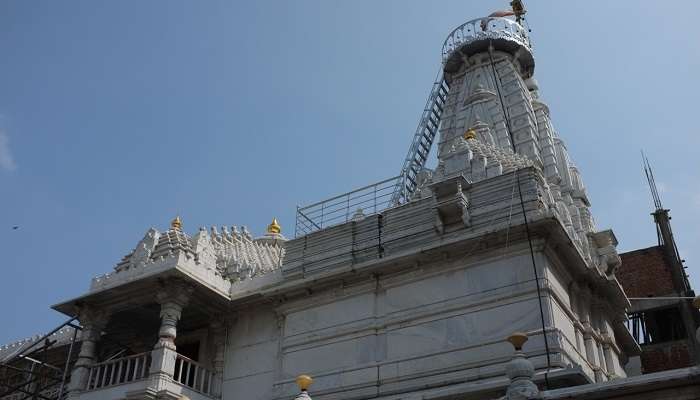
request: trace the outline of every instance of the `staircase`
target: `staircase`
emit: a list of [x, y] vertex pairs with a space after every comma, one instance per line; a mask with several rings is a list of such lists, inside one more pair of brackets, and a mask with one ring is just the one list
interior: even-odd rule
[[425, 165], [433, 142], [438, 132], [441, 117], [445, 104], [449, 88], [443, 76], [441, 65], [415, 132], [401, 171], [400, 177], [395, 186], [391, 200], [391, 204], [395, 206], [406, 203], [416, 189], [418, 184], [417, 180], [418, 175]]

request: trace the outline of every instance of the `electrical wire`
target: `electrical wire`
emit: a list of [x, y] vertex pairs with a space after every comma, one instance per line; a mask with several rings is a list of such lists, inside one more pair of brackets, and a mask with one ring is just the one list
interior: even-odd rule
[[[539, 280], [539, 275], [537, 270], [531, 236], [521, 188], [520, 176], [516, 174], [518, 191], [526, 234], [528, 242], [535, 280], [537, 292], [541, 321], [542, 331], [545, 346], [547, 365], [547, 369], [544, 375], [545, 385], [545, 389], [549, 389], [548, 373], [551, 368], [551, 359], [545, 323], [543, 306], [541, 292], [541, 286]], [[494, 85], [496, 88], [511, 142], [512, 147], [514, 154], [517, 154], [513, 133], [511, 127], [500, 88], [499, 82], [500, 80], [497, 74], [493, 57], [493, 46], [492, 41], [489, 41], [489, 51], [488, 51], [494, 79]]]

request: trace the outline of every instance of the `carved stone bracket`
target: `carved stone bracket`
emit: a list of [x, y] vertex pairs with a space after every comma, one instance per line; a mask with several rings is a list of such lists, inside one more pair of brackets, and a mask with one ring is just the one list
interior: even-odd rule
[[459, 223], [464, 227], [469, 227], [471, 224], [471, 216], [469, 210], [469, 201], [465, 191], [472, 185], [462, 174], [430, 185], [430, 189], [433, 195], [433, 207], [435, 218], [434, 226], [437, 232], [441, 234], [445, 232], [445, 227], [450, 224]]
[[606, 230], [590, 234], [596, 247], [596, 251], [598, 255], [598, 264], [604, 270], [605, 274], [611, 277], [616, 273], [617, 269], [621, 266], [622, 262], [620, 257], [616, 249], [618, 242], [612, 230]]

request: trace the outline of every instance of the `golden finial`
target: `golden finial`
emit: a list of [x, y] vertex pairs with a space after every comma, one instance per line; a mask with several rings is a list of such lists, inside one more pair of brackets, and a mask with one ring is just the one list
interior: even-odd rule
[[527, 342], [528, 338], [527, 334], [526, 334], [522, 332], [513, 332], [507, 339], [514, 347], [516, 351], [518, 351], [522, 350], [522, 348], [525, 342]]
[[471, 128], [466, 131], [465, 132], [463, 136], [465, 140], [472, 139], [476, 139], [476, 131], [472, 128]]
[[171, 221], [171, 229], [174, 230], [181, 231], [182, 229], [182, 222], [179, 216], [175, 216], [177, 217]]
[[301, 391], [307, 391], [308, 387], [313, 383], [313, 379], [308, 375], [299, 375], [296, 379], [295, 381], [299, 387]]
[[268, 226], [267, 229], [267, 233], [270, 234], [280, 234], [281, 232], [281, 227], [275, 217], [272, 221]]

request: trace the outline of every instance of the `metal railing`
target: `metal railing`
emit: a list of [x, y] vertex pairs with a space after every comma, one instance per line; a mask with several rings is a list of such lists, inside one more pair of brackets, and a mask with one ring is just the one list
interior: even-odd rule
[[212, 395], [214, 373], [201, 364], [182, 355], [177, 354], [173, 378], [177, 382], [192, 389], [193, 390], [208, 395]]
[[151, 362], [151, 353], [147, 352], [131, 356], [95, 364], [90, 369], [87, 390], [93, 390], [102, 388], [131, 382], [146, 378], [148, 374]]
[[302, 207], [297, 207], [295, 237], [300, 236], [335, 225], [350, 221], [356, 217], [361, 217], [380, 212], [392, 206], [392, 196], [397, 183], [402, 176], [396, 176], [326, 200]]
[[442, 58], [444, 63], [454, 51], [467, 44], [482, 40], [491, 39], [504, 39], [513, 40], [531, 51], [531, 43], [526, 29], [517, 22], [507, 18], [501, 17], [483, 17], [466, 22], [453, 30], [444, 41], [442, 49]]

